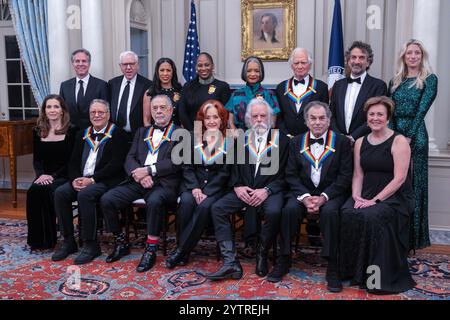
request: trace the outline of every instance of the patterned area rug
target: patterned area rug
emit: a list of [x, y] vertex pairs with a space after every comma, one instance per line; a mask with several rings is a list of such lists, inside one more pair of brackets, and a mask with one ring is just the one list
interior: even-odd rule
[[[108, 236], [101, 236], [103, 255], [90, 264], [77, 268], [71, 265], [75, 255], [62, 262], [54, 262], [50, 260], [51, 252], [30, 253], [26, 241], [26, 224], [22, 221], [0, 219], [0, 299], [9, 300], [27, 299], [68, 300], [80, 299], [85, 300], [141, 300], [146, 299], [169, 300], [269, 300], [273, 299], [282, 300], [300, 299], [321, 300], [450, 300], [450, 257], [446, 255], [425, 254], [421, 253], [411, 257], [409, 261], [411, 271], [417, 284], [416, 288], [402, 294], [382, 296], [372, 295], [356, 287], [344, 286], [344, 290], [338, 294], [328, 293], [324, 279], [325, 273], [325, 263], [320, 257], [317, 248], [302, 247], [294, 258], [293, 265], [290, 272], [281, 283], [272, 284], [254, 273], [254, 260], [241, 256], [241, 260], [244, 270], [244, 277], [238, 281], [211, 282], [204, 278], [204, 274], [216, 270], [220, 264], [215, 257], [215, 241], [202, 241], [191, 256], [191, 261], [187, 266], [168, 271], [164, 266], [164, 257], [160, 251], [156, 267], [144, 274], [137, 274], [135, 269], [142, 252], [139, 241], [135, 243], [132, 254], [113, 264], [105, 264], [106, 253], [111, 249]], [[174, 238], [169, 245], [174, 246]]]

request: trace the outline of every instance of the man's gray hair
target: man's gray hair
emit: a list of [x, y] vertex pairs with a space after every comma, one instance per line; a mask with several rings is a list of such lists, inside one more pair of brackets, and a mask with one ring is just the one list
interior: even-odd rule
[[310, 109], [314, 108], [321, 107], [325, 109], [327, 118], [330, 119], [331, 119], [332, 115], [332, 113], [328, 104], [320, 101], [310, 101], [306, 106], [303, 111], [305, 121], [305, 123], [308, 118], [308, 113]]
[[110, 113], [110, 105], [108, 101], [101, 99], [95, 99], [91, 101], [89, 109], [90, 110], [93, 104], [97, 103], [102, 104], [106, 107], [108, 113]]
[[289, 65], [292, 66], [294, 58], [295, 55], [300, 52], [305, 52], [307, 55], [309, 64], [312, 64], [314, 61], [313, 57], [311, 52], [304, 48], [297, 47], [292, 51], [288, 61]]
[[79, 53], [84, 53], [88, 58], [89, 64], [91, 61], [91, 53], [87, 50], [83, 48], [79, 48], [81, 49], [78, 49], [72, 52], [71, 57], [71, 62], [73, 63], [75, 58], [75, 54], [76, 55]]
[[157, 95], [153, 97], [152, 96], [151, 103], [152, 106], [152, 103], [155, 99], [160, 98], [165, 99], [167, 103], [167, 106], [171, 107], [172, 108], [173, 108], [173, 104], [171, 98], [164, 94], [159, 94], [161, 95]]
[[135, 52], [131, 51], [126, 51], [121, 53], [119, 58], [119, 62], [122, 63], [123, 59], [127, 56], [129, 55], [133, 56], [134, 59], [137, 64], [139, 62], [139, 58], [137, 54]]
[[253, 107], [258, 105], [262, 105], [266, 106], [267, 111], [268, 115], [268, 128], [270, 129], [274, 117], [274, 113], [272, 108], [266, 100], [262, 98], [255, 98], [251, 100], [247, 106], [246, 110], [245, 119], [245, 123], [247, 128], [251, 128], [252, 127], [251, 122], [251, 112]]

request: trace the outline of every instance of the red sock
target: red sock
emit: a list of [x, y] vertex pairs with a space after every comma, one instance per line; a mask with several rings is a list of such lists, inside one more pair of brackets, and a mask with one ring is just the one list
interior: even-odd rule
[[147, 238], [146, 244], [152, 245], [156, 245], [158, 244], [158, 240], [157, 239], [153, 239]]

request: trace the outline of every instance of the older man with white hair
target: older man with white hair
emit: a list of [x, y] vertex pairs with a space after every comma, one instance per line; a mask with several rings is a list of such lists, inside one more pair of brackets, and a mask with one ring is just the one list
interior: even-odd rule
[[240, 279], [243, 274], [242, 268], [237, 258], [236, 249], [233, 242], [232, 229], [229, 218], [231, 214], [245, 208], [244, 216], [253, 210], [264, 216], [264, 222], [259, 237], [256, 258], [256, 274], [262, 278], [268, 273], [267, 256], [268, 249], [278, 233], [284, 197], [283, 191], [285, 187], [284, 176], [284, 168], [287, 160], [289, 139], [277, 129], [271, 129], [273, 120], [273, 111], [267, 102], [261, 98], [251, 100], [248, 106], [246, 116], [247, 127], [252, 128], [245, 134], [245, 145], [243, 146], [237, 143], [237, 162], [234, 166], [231, 177], [231, 186], [235, 189], [212, 206], [212, 215], [215, 229], [215, 233], [223, 259], [223, 266], [216, 272], [206, 275], [210, 280], [219, 280], [228, 278], [235, 279]]
[[108, 82], [109, 95], [109, 99], [111, 107], [111, 117], [112, 121], [129, 133], [129, 143], [132, 139], [132, 135], [136, 132], [138, 128], [143, 127], [143, 98], [146, 91], [152, 84], [150, 80], [138, 74], [139, 70], [139, 59], [136, 53], [127, 50], [120, 55], [120, 61], [119, 65], [123, 74], [113, 79]]
[[313, 62], [312, 54], [304, 48], [297, 48], [293, 50], [289, 59], [289, 64], [293, 72], [293, 77], [280, 83], [277, 87], [276, 91], [277, 99], [279, 103], [281, 111], [278, 115], [277, 126], [282, 132], [291, 137], [304, 133], [308, 130], [303, 115], [303, 109], [310, 101], [320, 101], [328, 104], [329, 98], [328, 87], [326, 83], [313, 77], [310, 72]]

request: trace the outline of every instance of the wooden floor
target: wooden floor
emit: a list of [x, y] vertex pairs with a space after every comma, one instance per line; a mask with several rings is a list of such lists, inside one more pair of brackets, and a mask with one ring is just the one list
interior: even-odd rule
[[[18, 208], [13, 208], [11, 200], [12, 200], [11, 193], [8, 191], [4, 191], [0, 190], [0, 218], [14, 219], [21, 220], [26, 220], [26, 192], [18, 192]], [[421, 252], [429, 253], [442, 254], [450, 254], [450, 245], [433, 245], [425, 249], [421, 250]]]

